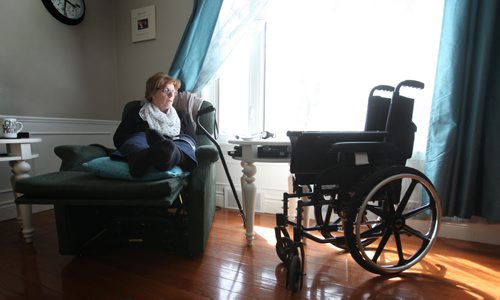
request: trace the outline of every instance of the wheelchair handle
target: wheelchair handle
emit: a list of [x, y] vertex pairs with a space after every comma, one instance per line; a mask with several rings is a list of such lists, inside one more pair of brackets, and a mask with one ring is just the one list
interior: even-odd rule
[[404, 86], [412, 88], [421, 89], [422, 89], [426, 86], [422, 82], [414, 80], [407, 80], [400, 82], [396, 88], [396, 93], [399, 94], [399, 92], [400, 88]]
[[392, 92], [394, 91], [394, 87], [387, 85], [378, 85], [371, 89], [369, 96], [372, 97], [376, 91], [383, 91]]

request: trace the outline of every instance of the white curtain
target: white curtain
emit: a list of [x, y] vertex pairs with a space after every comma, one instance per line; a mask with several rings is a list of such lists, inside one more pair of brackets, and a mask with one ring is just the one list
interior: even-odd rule
[[216, 76], [219, 69], [225, 60], [242, 37], [247, 31], [248, 26], [260, 17], [266, 6], [269, 0], [224, 0], [222, 6], [216, 26], [207, 54], [206, 58], [201, 70], [199, 78], [192, 92], [199, 92]]

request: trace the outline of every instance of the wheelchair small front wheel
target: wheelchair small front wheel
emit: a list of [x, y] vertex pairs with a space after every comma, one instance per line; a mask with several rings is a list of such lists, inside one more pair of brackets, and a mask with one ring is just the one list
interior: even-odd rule
[[291, 237], [284, 236], [277, 240], [275, 248], [278, 256], [283, 263], [288, 264], [292, 255], [297, 255], [297, 250], [293, 242], [290, 238]]
[[[347, 243], [350, 253], [357, 263], [367, 270], [379, 274], [393, 274], [401, 272], [411, 267], [417, 263], [427, 254], [437, 237], [441, 215], [440, 200], [434, 187], [424, 174], [414, 169], [407, 167], [389, 167], [373, 174], [362, 183], [348, 207], [346, 225], [344, 229]], [[373, 239], [373, 243], [369, 244], [363, 243], [368, 239]], [[371, 228], [366, 230], [367, 226]]]
[[287, 288], [292, 291], [294, 292], [298, 291], [301, 286], [302, 282], [302, 271], [301, 261], [300, 257], [296, 254], [292, 254], [290, 258], [290, 261], [287, 270]]

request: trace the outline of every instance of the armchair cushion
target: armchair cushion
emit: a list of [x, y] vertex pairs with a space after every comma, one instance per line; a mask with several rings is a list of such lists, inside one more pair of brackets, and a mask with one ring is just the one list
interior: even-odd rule
[[170, 170], [162, 172], [156, 170], [152, 170], [141, 177], [132, 177], [129, 171], [129, 167], [127, 163], [123, 161], [112, 160], [108, 157], [98, 157], [82, 164], [83, 169], [89, 171], [98, 176], [106, 178], [134, 181], [152, 181], [175, 177], [185, 177], [189, 175], [189, 173], [184, 171], [180, 167], [176, 166]]
[[92, 204], [115, 203], [122, 204], [134, 200], [146, 206], [149, 202], [156, 202], [171, 203], [177, 196], [183, 187], [187, 184], [186, 179], [178, 177], [148, 182], [139, 182], [108, 179], [98, 177], [89, 172], [77, 171], [60, 171], [27, 178], [19, 180], [16, 184], [16, 191], [25, 194], [16, 202], [21, 203], [46, 204], [55, 204], [62, 201], [73, 203], [79, 200], [83, 203]]
[[82, 164], [86, 162], [95, 158], [108, 156], [109, 150], [97, 145], [62, 145], [54, 147], [55, 154], [61, 159], [60, 171], [73, 170], [82, 170]]

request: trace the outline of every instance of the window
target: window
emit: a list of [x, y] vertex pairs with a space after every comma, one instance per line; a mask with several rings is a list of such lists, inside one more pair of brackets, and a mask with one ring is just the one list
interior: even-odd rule
[[414, 120], [418, 127], [414, 150], [418, 152], [425, 152], [430, 109], [439, 43], [443, 5], [443, 0], [380, 0], [376, 1], [350, 0], [311, 0], [306, 2], [294, 0], [270, 0], [264, 20], [257, 22], [252, 30], [233, 52], [219, 72], [218, 80], [214, 82], [212, 88], [218, 88], [218, 110], [221, 135], [231, 136], [267, 130], [282, 136], [289, 130], [363, 130], [368, 96], [373, 87], [380, 84], [395, 85], [404, 79], [414, 79], [424, 82], [426, 86], [415, 101]]

